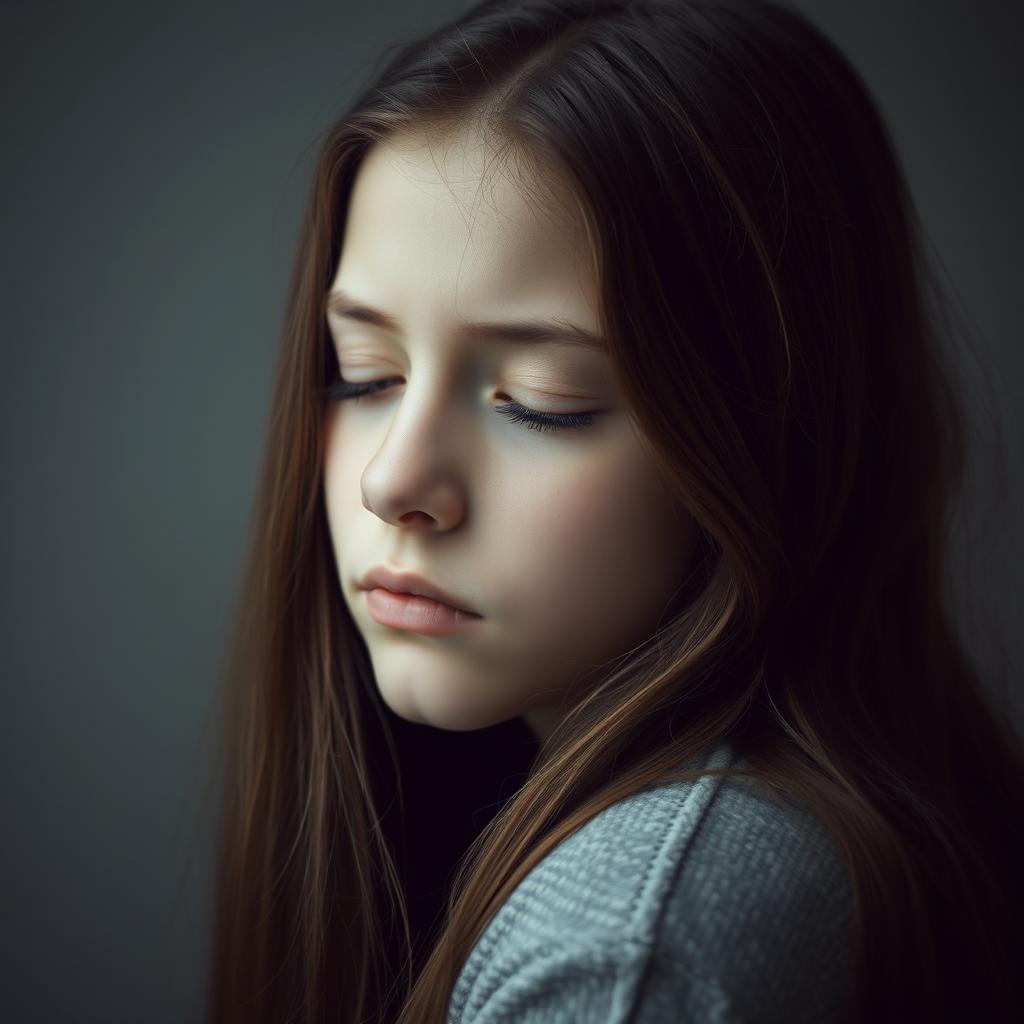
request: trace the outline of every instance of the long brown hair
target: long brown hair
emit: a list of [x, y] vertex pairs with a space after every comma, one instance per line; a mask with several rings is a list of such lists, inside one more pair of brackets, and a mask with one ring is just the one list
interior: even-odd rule
[[[851, 1020], [1019, 1020], [1011, 967], [1020, 954], [1018, 869], [1024, 782], [1020, 735], [995, 708], [960, 636], [948, 589], [950, 532], [968, 452], [965, 406], [955, 387], [942, 293], [895, 149], [865, 83], [836, 46], [794, 8], [759, 0], [483, 0], [446, 25], [388, 49], [367, 85], [323, 138], [290, 285], [262, 470], [224, 671], [222, 798], [208, 1012], [210, 1022], [315, 1021], [441, 1023], [457, 975], [476, 939], [514, 885], [557, 843], [612, 802], [657, 783], [700, 775], [678, 765], [727, 738], [767, 786], [807, 804], [826, 824], [852, 876], [856, 984]], [[698, 567], [650, 642], [622, 656], [599, 683], [567, 697], [556, 730], [522, 759], [518, 784], [485, 825], [462, 836], [443, 919], [414, 939], [409, 926], [406, 798], [414, 730], [404, 729], [379, 699], [366, 649], [341, 597], [321, 492], [323, 388], [333, 369], [324, 316], [355, 172], [368, 146], [401, 132], [448, 134], [472, 124], [508, 155], [560, 170], [573, 183], [592, 241], [604, 330], [635, 421], [700, 530]], [[467, 738], [434, 730], [434, 754]], [[456, 801], [451, 776], [434, 803]]]

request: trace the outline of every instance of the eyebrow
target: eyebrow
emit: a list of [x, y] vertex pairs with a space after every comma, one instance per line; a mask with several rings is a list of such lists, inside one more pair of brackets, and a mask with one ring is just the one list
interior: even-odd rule
[[[493, 340], [529, 343], [560, 343], [600, 350], [607, 349], [607, 342], [602, 337], [564, 319], [549, 320], [524, 320], [509, 322], [480, 322], [460, 320], [461, 329], [465, 334]], [[396, 333], [401, 333], [401, 327], [397, 318], [392, 315], [369, 307], [342, 289], [336, 289], [326, 295], [325, 312], [337, 317], [368, 324]]]

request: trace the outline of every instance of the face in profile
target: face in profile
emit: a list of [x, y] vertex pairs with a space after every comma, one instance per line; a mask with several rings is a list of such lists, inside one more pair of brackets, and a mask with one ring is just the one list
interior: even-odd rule
[[[355, 397], [333, 398], [325, 411], [324, 497], [343, 599], [368, 648], [381, 698], [397, 715], [448, 730], [481, 729], [521, 715], [539, 737], [550, 731], [562, 691], [600, 676], [603, 665], [649, 638], [683, 580], [693, 537], [693, 523], [670, 493], [626, 410], [604, 349], [527, 331], [495, 330], [492, 325], [547, 322], [560, 331], [598, 334], [598, 292], [582, 220], [558, 176], [492, 171], [493, 150], [468, 137], [442, 144], [405, 137], [370, 147], [360, 166], [350, 199], [328, 323], [342, 382]], [[375, 565], [419, 576], [441, 590], [470, 618], [424, 599], [391, 595], [386, 587], [365, 589], [359, 583]]]

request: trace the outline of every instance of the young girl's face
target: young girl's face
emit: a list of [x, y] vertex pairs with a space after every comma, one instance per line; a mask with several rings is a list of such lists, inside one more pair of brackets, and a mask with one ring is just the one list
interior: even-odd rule
[[[598, 347], [485, 333], [466, 324], [553, 321], [598, 334], [598, 288], [589, 260], [582, 218], [574, 214], [566, 185], [545, 174], [546, 201], [538, 201], [502, 173], [486, 177], [489, 148], [471, 139], [431, 146], [406, 138], [370, 147], [354, 182], [333, 292], [343, 291], [347, 302], [393, 317], [387, 328], [359, 316], [327, 315], [343, 381], [388, 383], [374, 394], [330, 402], [325, 414], [324, 495], [343, 598], [366, 643], [382, 698], [399, 717], [449, 730], [481, 729], [520, 715], [539, 737], [550, 731], [563, 688], [598, 677], [602, 665], [648, 638], [683, 579], [693, 536], [692, 522], [670, 493], [629, 418], [607, 354]], [[479, 616], [447, 632], [422, 631], [386, 593], [363, 590], [359, 580], [377, 565], [420, 575]], [[588, 425], [539, 430], [500, 411], [513, 402], [538, 413], [581, 415]]]

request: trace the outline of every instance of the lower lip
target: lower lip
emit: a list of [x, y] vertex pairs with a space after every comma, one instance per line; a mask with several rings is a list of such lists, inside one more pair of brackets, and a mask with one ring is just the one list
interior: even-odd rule
[[460, 632], [471, 627], [483, 617], [456, 609], [443, 603], [417, 595], [391, 592], [383, 588], [375, 588], [367, 592], [367, 602], [369, 613], [374, 620], [382, 625], [427, 635], [438, 635]]

